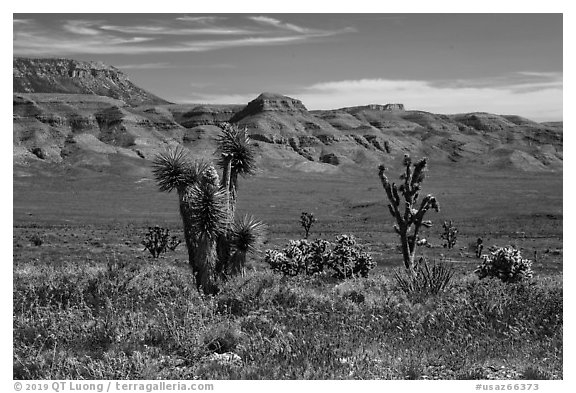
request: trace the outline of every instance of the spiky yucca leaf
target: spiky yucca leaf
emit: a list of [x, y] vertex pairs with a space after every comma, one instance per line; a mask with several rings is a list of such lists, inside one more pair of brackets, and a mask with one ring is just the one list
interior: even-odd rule
[[175, 189], [182, 190], [198, 181], [200, 174], [203, 173], [207, 165], [206, 163], [199, 161], [192, 163], [189, 158], [186, 150], [180, 146], [166, 151], [157, 155], [153, 161], [153, 173], [160, 190], [164, 192], [170, 192]]
[[232, 226], [230, 236], [230, 244], [233, 249], [246, 253], [258, 252], [260, 247], [266, 232], [266, 225], [261, 221], [251, 216], [244, 216], [244, 217], [235, 221]]
[[227, 199], [225, 191], [220, 188], [208, 183], [203, 182], [190, 187], [186, 195], [186, 201], [190, 215], [192, 227], [199, 237], [205, 237], [210, 239], [214, 239], [225, 231], [228, 222]]
[[231, 161], [231, 170], [234, 175], [246, 175], [253, 174], [256, 168], [255, 159], [255, 153], [246, 129], [240, 129], [236, 126], [225, 122], [222, 126], [222, 132], [217, 140], [217, 148], [216, 153], [218, 158], [217, 164], [222, 168], [226, 168]]

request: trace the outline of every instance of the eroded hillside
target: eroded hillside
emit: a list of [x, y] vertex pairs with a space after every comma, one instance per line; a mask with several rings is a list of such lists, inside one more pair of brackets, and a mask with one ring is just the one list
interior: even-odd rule
[[557, 171], [562, 169], [563, 151], [562, 122], [538, 123], [518, 116], [481, 113], [445, 115], [407, 109], [401, 104], [376, 104], [332, 110], [309, 111], [301, 101], [278, 94], [264, 93], [247, 104], [221, 105], [170, 104], [133, 85], [126, 76], [105, 65], [83, 64], [69, 60], [14, 59], [14, 82], [15, 90], [13, 104], [14, 162], [22, 163], [33, 160], [89, 166], [110, 165], [109, 154], [146, 161], [170, 146], [183, 145], [196, 157], [209, 157], [213, 154], [220, 123], [228, 121], [246, 128], [255, 141], [262, 167], [290, 167], [305, 171], [335, 171], [342, 167], [357, 166], [372, 166], [381, 162], [390, 162], [406, 153], [427, 157], [438, 162], [471, 164], [499, 169], [509, 168], [530, 171]]

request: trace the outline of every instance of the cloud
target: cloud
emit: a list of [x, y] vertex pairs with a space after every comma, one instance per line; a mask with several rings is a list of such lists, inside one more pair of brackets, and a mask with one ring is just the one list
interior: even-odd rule
[[562, 88], [563, 82], [562, 72], [531, 72], [521, 71], [514, 73], [491, 77], [470, 79], [443, 80], [431, 82], [431, 86], [449, 88], [463, 88], [467, 87], [476, 88], [488, 87], [507, 88], [513, 91], [541, 90], [548, 88]]
[[218, 16], [184, 16], [180, 17], [177, 17], [176, 20], [187, 22], [199, 23], [202, 24], [213, 23], [219, 21], [220, 21], [228, 19], [226, 17]]
[[302, 27], [292, 24], [283, 22], [275, 18], [264, 16], [252, 16], [247, 18], [258, 23], [275, 27], [282, 29], [304, 34], [314, 32], [314, 30], [307, 28]]
[[22, 25], [29, 24], [33, 22], [31, 19], [13, 19], [13, 25]]
[[473, 82], [466, 86], [439, 87], [432, 82], [413, 80], [363, 79], [365, 80], [331, 82], [315, 84], [298, 92], [298, 97], [312, 109], [323, 109], [373, 103], [404, 103], [408, 108], [439, 113], [456, 113], [480, 111], [501, 114], [515, 114], [535, 119], [562, 119], [562, 85], [555, 83], [544, 84], [526, 83], [504, 86], [493, 85], [475, 86]]
[[[279, 93], [301, 100], [308, 109], [332, 109], [371, 104], [402, 103], [410, 110], [419, 110], [446, 114], [476, 112], [487, 112], [499, 114], [511, 114], [520, 115], [538, 121], [561, 120], [563, 116], [562, 109], [562, 86], [555, 83], [537, 85], [528, 81], [511, 86], [480, 84], [478, 80], [470, 80], [467, 87], [462, 81], [452, 84], [447, 81], [440, 87], [437, 82], [416, 80], [361, 79], [323, 82]], [[246, 103], [255, 98], [260, 92], [242, 94], [198, 94], [190, 97], [190, 102], [198, 102], [219, 104]]]
[[[146, 24], [140, 21], [136, 24], [118, 25], [95, 20], [73, 19], [56, 24], [38, 20], [33, 23], [14, 22], [15, 37], [13, 43], [13, 50], [15, 55], [37, 55], [102, 54], [127, 54], [202, 52], [237, 47], [282, 45], [306, 42], [312, 40], [352, 31], [352, 29], [332, 30], [323, 30], [307, 28], [283, 22], [275, 18], [262, 16], [247, 18], [256, 23], [252, 26], [226, 25], [220, 22], [230, 19], [218, 16], [183, 16], [177, 18], [153, 20]], [[221, 35], [234, 36], [227, 39], [215, 39], [209, 35]]]
[[232, 69], [236, 67], [231, 64], [209, 64], [203, 65], [195, 64], [179, 65], [173, 64], [166, 62], [158, 62], [156, 63], [141, 63], [127, 64], [115, 65], [116, 68], [129, 70], [150, 69], [200, 69], [204, 68], [217, 69]]
[[94, 21], [76, 20], [72, 20], [65, 23], [64, 22], [63, 29], [75, 34], [84, 35], [100, 35], [102, 32], [94, 28], [95, 23]]
[[253, 33], [253, 31], [245, 29], [221, 27], [199, 28], [192, 29], [188, 28], [167, 27], [161, 26], [125, 26], [103, 25], [100, 29], [118, 32], [126, 34], [155, 35], [240, 35]]
[[[227, 40], [208, 40], [186, 41], [161, 45], [149, 43], [155, 38], [149, 37], [140, 37], [124, 38], [107, 36], [98, 38], [92, 37], [82, 39], [76, 38], [42, 36], [26, 33], [19, 33], [14, 42], [14, 55], [26, 55], [30, 54], [39, 55], [68, 54], [136, 54], [202, 52], [228, 48], [256, 46], [282, 45], [306, 41], [310, 37], [302, 36], [251, 37]], [[147, 45], [139, 45], [143, 43], [148, 43]]]
[[161, 62], [157, 63], [143, 63], [131, 64], [115, 65], [116, 68], [121, 69], [128, 69], [132, 70], [143, 69], [161, 69], [174, 68], [174, 66], [169, 63]]
[[143, 47], [135, 45], [152, 40], [152, 38], [140, 37], [129, 37], [125, 38], [109, 36], [96, 35], [92, 36], [86, 35], [80, 35], [71, 37], [59, 35], [44, 35], [33, 32], [23, 32], [15, 33], [15, 39], [13, 43], [13, 51], [14, 55], [32, 55], [41, 56], [46, 55], [51, 56], [56, 55], [83, 54], [137, 53], [144, 53]]

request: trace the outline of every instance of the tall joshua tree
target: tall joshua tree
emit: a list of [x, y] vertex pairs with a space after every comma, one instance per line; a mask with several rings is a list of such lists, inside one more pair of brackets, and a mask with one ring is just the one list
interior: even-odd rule
[[412, 272], [414, 268], [414, 264], [415, 254], [419, 231], [423, 226], [428, 228], [432, 226], [432, 222], [423, 220], [424, 216], [429, 209], [433, 209], [439, 212], [439, 206], [434, 196], [430, 194], [426, 195], [418, 205], [419, 193], [421, 189], [421, 185], [425, 178], [425, 172], [428, 160], [424, 158], [414, 164], [409, 155], [405, 155], [403, 163], [405, 167], [405, 171], [400, 177], [402, 182], [399, 187], [395, 183], [391, 183], [385, 174], [386, 169], [384, 165], [379, 165], [379, 176], [386, 193], [389, 202], [388, 206], [390, 213], [397, 223], [393, 227], [400, 237], [404, 263], [406, 269]]
[[227, 225], [228, 217], [226, 207], [226, 193], [220, 188], [218, 175], [214, 167], [204, 162], [199, 161], [191, 162], [183, 148], [179, 147], [160, 154], [153, 160], [153, 172], [160, 190], [165, 192], [178, 191], [180, 214], [182, 219], [186, 244], [188, 250], [189, 262], [195, 277], [197, 288], [207, 294], [214, 294], [217, 290], [214, 274], [214, 268], [217, 259], [216, 252], [216, 240], [224, 231]]
[[224, 170], [221, 181], [213, 166], [203, 162], [190, 162], [182, 146], [158, 155], [153, 161], [153, 171], [160, 190], [167, 192], [177, 190], [189, 259], [198, 289], [208, 294], [216, 293], [218, 289], [216, 284], [218, 277], [225, 279], [227, 273], [237, 274], [242, 271], [248, 253], [255, 251], [263, 233], [264, 223], [253, 219], [244, 219], [233, 225], [238, 181], [238, 176], [255, 173], [255, 155], [246, 130], [239, 130], [234, 126], [225, 123], [222, 134], [219, 138], [217, 151], [218, 165]]
[[221, 124], [222, 132], [217, 141], [217, 148], [216, 152], [218, 165], [223, 171], [221, 182], [222, 186], [228, 195], [228, 205], [230, 221], [232, 222], [234, 216], [236, 204], [238, 184], [238, 175], [244, 176], [254, 174], [256, 169], [255, 156], [254, 148], [245, 128], [241, 129], [235, 125], [228, 123]]
[[208, 166], [197, 183], [188, 189], [185, 198], [190, 216], [190, 222], [196, 237], [196, 248], [194, 254], [194, 262], [197, 288], [207, 294], [215, 294], [218, 290], [217, 285], [216, 266], [218, 258], [217, 251], [217, 240], [225, 233], [228, 222], [228, 212], [226, 206], [227, 197], [225, 191], [220, 187], [218, 174], [213, 166]]

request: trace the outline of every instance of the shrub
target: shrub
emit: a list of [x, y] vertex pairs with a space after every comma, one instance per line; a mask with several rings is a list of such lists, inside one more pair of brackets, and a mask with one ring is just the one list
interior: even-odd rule
[[270, 265], [273, 270], [288, 276], [295, 276], [302, 272], [308, 275], [311, 275], [323, 272], [328, 263], [330, 257], [330, 253], [329, 249], [330, 243], [324, 240], [319, 239], [312, 242], [304, 239], [302, 240], [291, 240], [283, 251], [269, 250], [266, 251], [265, 261]]
[[475, 272], [481, 280], [486, 277], [496, 277], [505, 282], [517, 282], [533, 276], [533, 272], [531, 268], [532, 263], [530, 260], [522, 258], [520, 251], [510, 246], [493, 250], [490, 255], [484, 255], [482, 264], [478, 266]]
[[234, 324], [224, 322], [209, 330], [204, 334], [203, 339], [204, 344], [207, 350], [217, 353], [224, 353], [233, 351], [242, 340], [242, 333], [238, 326]]
[[363, 251], [363, 247], [357, 243], [356, 238], [352, 235], [342, 235], [337, 237], [335, 246], [330, 256], [329, 263], [330, 267], [335, 271], [334, 276], [340, 279], [359, 277], [367, 277], [370, 270], [374, 268], [376, 264], [370, 255]]
[[401, 290], [408, 294], [417, 294], [421, 295], [436, 294], [445, 290], [448, 286], [454, 274], [453, 268], [447, 265], [434, 262], [431, 268], [428, 264], [422, 257], [419, 262], [415, 265], [414, 273], [406, 272], [401, 273], [397, 271], [394, 274], [395, 279]]
[[522, 374], [522, 378], [520, 379], [529, 380], [548, 380], [552, 379], [550, 375], [547, 372], [539, 370], [539, 369], [533, 366], [528, 366], [524, 371]]
[[350, 235], [342, 235], [336, 238], [336, 243], [331, 243], [325, 240], [319, 239], [312, 242], [305, 240], [291, 240], [287, 246], [282, 251], [272, 250], [266, 250], [265, 262], [275, 271], [288, 276], [296, 276], [302, 272], [308, 275], [323, 273], [327, 267], [334, 271], [333, 276], [340, 279], [359, 277], [366, 277], [369, 271], [377, 265], [368, 253], [364, 252], [362, 246], [358, 244], [354, 236]]
[[29, 239], [32, 244], [37, 247], [41, 246], [43, 244], [43, 240], [42, 239], [38, 234], [33, 234]]
[[180, 243], [181, 241], [175, 236], [170, 237], [170, 232], [168, 228], [163, 228], [158, 226], [148, 227], [148, 232], [145, 237], [142, 243], [145, 247], [151, 254], [153, 258], [157, 258], [163, 253], [167, 252], [167, 249], [174, 251]]

